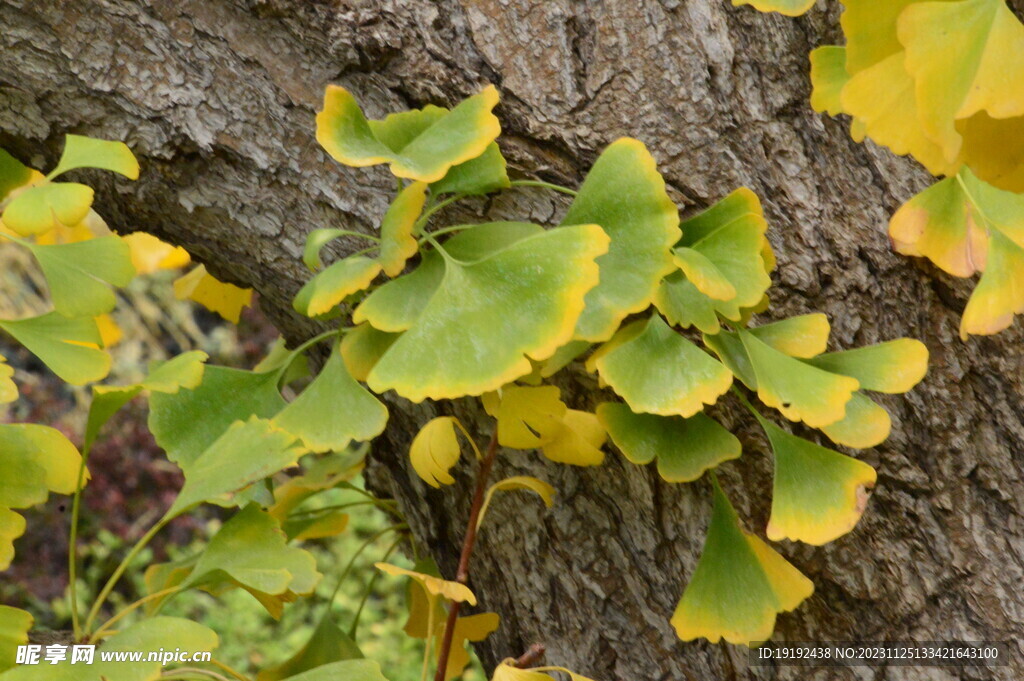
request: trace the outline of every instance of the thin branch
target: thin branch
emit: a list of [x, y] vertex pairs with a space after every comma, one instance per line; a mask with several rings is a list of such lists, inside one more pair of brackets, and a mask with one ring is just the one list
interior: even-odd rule
[[542, 643], [534, 643], [529, 647], [525, 653], [515, 660], [513, 666], [522, 669], [533, 667], [539, 662], [546, 652], [546, 646]]

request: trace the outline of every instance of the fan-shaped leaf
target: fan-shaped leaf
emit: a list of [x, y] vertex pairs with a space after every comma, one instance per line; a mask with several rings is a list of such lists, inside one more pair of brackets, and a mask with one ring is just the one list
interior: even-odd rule
[[383, 219], [381, 227], [381, 245], [379, 259], [382, 269], [387, 276], [394, 277], [404, 269], [406, 261], [418, 252], [418, 244], [413, 235], [415, 225], [421, 214], [426, 198], [426, 183], [414, 182], [402, 190], [392, 203]]
[[630, 463], [647, 464], [656, 459], [659, 475], [668, 482], [689, 482], [697, 479], [706, 471], [725, 461], [738, 458], [742, 452], [739, 440], [716, 421], [701, 413], [687, 419], [675, 416], [663, 416], [633, 413], [625, 404], [605, 403], [598, 406], [597, 415], [612, 440]]
[[56, 168], [49, 174], [50, 178], [78, 168], [95, 168], [116, 172], [134, 181], [139, 175], [139, 164], [129, 148], [123, 142], [95, 139], [83, 136], [68, 134], [65, 138], [64, 150]]
[[813, 592], [813, 584], [785, 559], [757, 537], [742, 530], [735, 511], [719, 487], [714, 483], [714, 506], [703, 551], [692, 577], [672, 618], [672, 623], [680, 639], [684, 641], [704, 637], [714, 644], [723, 638], [730, 643], [747, 645], [768, 639], [772, 633], [777, 613], [794, 609]]
[[851, 531], [865, 510], [869, 490], [875, 485], [876, 473], [872, 467], [862, 462], [790, 434], [767, 421], [759, 419], [769, 438], [775, 457], [775, 469], [772, 510], [766, 533], [770, 540], [788, 539], [818, 545], [829, 542]]
[[104, 378], [110, 370], [111, 357], [100, 349], [102, 340], [95, 320], [87, 317], [67, 318], [54, 311], [41, 316], [19, 320], [0, 320], [0, 328], [7, 332], [40, 359], [61, 379], [73, 385], [81, 385]]
[[355, 380], [349, 373], [339, 351], [334, 351], [316, 378], [286, 407], [271, 421], [278, 426], [299, 437], [307, 448], [315, 452], [340, 451], [354, 441], [368, 441], [382, 433], [389, 417], [387, 408]]
[[433, 120], [424, 128], [425, 117], [417, 112], [393, 115], [382, 121], [368, 121], [351, 94], [342, 87], [331, 85], [326, 90], [323, 109], [317, 116], [317, 141], [339, 162], [349, 166], [362, 167], [389, 162], [392, 173], [398, 177], [429, 182], [441, 180], [451, 167], [480, 156], [500, 133], [500, 124], [491, 111], [498, 102], [498, 91], [492, 86], [465, 100], [449, 112], [437, 107], [430, 107], [428, 116]]
[[609, 145], [594, 163], [562, 223], [566, 225], [599, 224], [612, 240], [607, 253], [598, 259], [600, 282], [586, 296], [586, 305], [576, 330], [576, 339], [598, 342], [609, 339], [627, 315], [644, 309], [651, 303], [660, 280], [673, 269], [670, 250], [680, 237], [678, 211], [666, 193], [664, 181], [657, 169], [655, 161], [642, 143], [635, 139], [623, 138]]
[[512, 385], [502, 389], [499, 405], [492, 415], [497, 419], [498, 441], [502, 446], [520, 449], [533, 449], [551, 440], [562, 426], [562, 420], [566, 413], [566, 405], [560, 400], [560, 389], [554, 386], [524, 387]]
[[554, 462], [580, 466], [595, 466], [603, 463], [604, 454], [601, 449], [607, 438], [605, 430], [595, 415], [589, 412], [569, 409], [564, 415], [550, 439], [542, 445], [542, 451], [545, 457]]
[[422, 480], [433, 487], [439, 488], [441, 484], [451, 484], [455, 481], [448, 472], [458, 460], [461, 452], [455, 430], [456, 419], [452, 417], [437, 417], [426, 423], [416, 436], [410, 446], [410, 459], [414, 469]]
[[351, 256], [332, 264], [309, 280], [295, 297], [293, 307], [298, 313], [311, 317], [315, 317], [329, 312], [350, 295], [367, 288], [381, 270], [381, 264], [376, 260], [363, 256]]
[[861, 389], [894, 394], [907, 392], [922, 380], [927, 371], [928, 351], [924, 344], [914, 339], [902, 338], [878, 344], [839, 352], [823, 354], [808, 360], [810, 364], [835, 374], [841, 374], [855, 378], [860, 384]]
[[132, 264], [130, 247], [118, 236], [108, 236], [72, 243], [45, 245], [28, 244], [46, 277], [55, 309], [67, 317], [95, 316], [108, 312], [114, 308], [117, 299], [108, 284], [119, 287], [127, 286], [137, 272]]
[[37, 235], [62, 225], [68, 226], [77, 224], [86, 218], [93, 201], [94, 192], [90, 187], [76, 183], [45, 183], [32, 186], [19, 193], [4, 208], [1, 219], [6, 226], [21, 236]]
[[[527, 357], [544, 360], [568, 341], [582, 309], [584, 295], [597, 281], [597, 266], [593, 260], [604, 252], [609, 241], [600, 228], [592, 224], [554, 229], [519, 241], [474, 263], [454, 259], [459, 256], [445, 255], [443, 279], [411, 328], [395, 341], [370, 372], [367, 383], [377, 394], [392, 389], [412, 401], [480, 394], [492, 390], [532, 371]], [[368, 320], [377, 328], [382, 328], [377, 319]], [[362, 321], [357, 311], [355, 321]]]
[[724, 366], [670, 328], [658, 315], [653, 315], [639, 334], [597, 359], [596, 366], [603, 380], [637, 412], [688, 417], [702, 410], [705, 404], [712, 404], [731, 386], [732, 376]]
[[[470, 658], [465, 646], [466, 642], [479, 642], [484, 640], [492, 633], [497, 630], [500, 624], [500, 618], [496, 613], [488, 612], [457, 618], [453, 630], [451, 646], [444, 677], [445, 681], [449, 681], [460, 676], [470, 662]], [[439, 655], [443, 641], [440, 635], [437, 639], [437, 650]]]
[[209, 310], [215, 312], [225, 319], [233, 323], [238, 323], [242, 309], [251, 304], [252, 290], [240, 288], [232, 284], [219, 281], [207, 272], [204, 265], [200, 265], [176, 280], [173, 285], [175, 296], [179, 299], [190, 299], [200, 304]]

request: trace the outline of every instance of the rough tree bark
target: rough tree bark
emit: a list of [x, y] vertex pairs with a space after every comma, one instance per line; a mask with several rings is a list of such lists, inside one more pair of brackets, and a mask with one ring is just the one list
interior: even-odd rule
[[[886, 444], [861, 456], [879, 469], [878, 486], [863, 522], [852, 534], [822, 548], [786, 544], [780, 550], [816, 582], [816, 594], [796, 612], [779, 617], [778, 635], [792, 640], [1007, 639], [1016, 658], [1009, 668], [965, 671], [930, 668], [749, 670], [743, 648], [678, 643], [667, 621], [700, 551], [710, 503], [707, 484], [669, 485], [612, 454], [600, 469], [556, 468], [525, 452], [504, 458], [497, 473], [535, 473], [559, 488], [558, 505], [550, 512], [518, 499], [499, 499], [479, 542], [472, 582], [485, 607], [503, 615], [502, 629], [480, 650], [488, 665], [543, 641], [550, 659], [598, 679], [1012, 679], [1020, 676], [1024, 614], [1024, 470], [1020, 325], [996, 337], [960, 342], [955, 329], [970, 285], [891, 252], [884, 230], [888, 214], [929, 180], [915, 163], [851, 141], [842, 122], [816, 115], [808, 107], [807, 53], [813, 46], [837, 41], [838, 3], [828, 1], [797, 21], [730, 6], [723, 0], [149, 0], [3, 0], [0, 4], [0, 144], [30, 162], [53, 161], [66, 131], [126, 140], [142, 160], [143, 177], [135, 184], [101, 178], [100, 208], [117, 230], [147, 229], [187, 248], [220, 277], [258, 289], [264, 309], [291, 340], [307, 336], [312, 326], [291, 313], [289, 301], [306, 276], [298, 259], [304, 235], [314, 228], [339, 225], [370, 232], [382, 214], [394, 184], [385, 171], [344, 169], [331, 162], [313, 140], [313, 116], [328, 81], [351, 88], [372, 114], [430, 102], [449, 104], [492, 81], [501, 89], [505, 153], [518, 174], [575, 184], [603, 146], [623, 134], [644, 139], [658, 160], [674, 197], [685, 214], [708, 205], [739, 185], [751, 186], [764, 200], [778, 260], [772, 317], [822, 310], [832, 318], [836, 348], [908, 335], [922, 339], [932, 351], [931, 373], [909, 396], [882, 400], [894, 416], [894, 433]], [[467, 471], [454, 489], [427, 490], [406, 465], [405, 444], [429, 408], [393, 402], [391, 430], [374, 454], [373, 481], [399, 500], [418, 536], [452, 573], [467, 511]], [[725, 482], [753, 528], [765, 526], [770, 473], [763, 440], [728, 400], [715, 412], [739, 431], [746, 454], [725, 472]], [[528, 190], [477, 203], [454, 217], [511, 216], [549, 222], [565, 209], [565, 198]], [[578, 372], [564, 385], [577, 405], [594, 403], [594, 381]], [[486, 435], [488, 426], [472, 403], [451, 406]]]

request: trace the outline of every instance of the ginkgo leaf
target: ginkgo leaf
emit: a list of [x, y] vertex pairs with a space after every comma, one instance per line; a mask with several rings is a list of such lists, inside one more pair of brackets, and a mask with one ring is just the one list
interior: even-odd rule
[[[518, 241], [477, 261], [465, 262], [441, 251], [444, 268], [442, 280], [411, 328], [398, 338], [372, 369], [367, 382], [376, 394], [391, 389], [414, 402], [478, 394], [493, 390], [533, 370], [528, 357], [543, 361], [570, 340], [588, 291], [596, 284], [599, 272], [594, 260], [608, 248], [608, 238], [596, 224], [556, 228]], [[382, 328], [376, 319], [369, 320], [375, 327]], [[353, 321], [360, 322], [358, 309]]]
[[734, 299], [738, 293], [729, 280], [708, 257], [699, 251], [688, 247], [680, 247], [673, 250], [673, 258], [674, 262], [701, 293], [713, 299], [726, 301]]
[[694, 284], [680, 271], [671, 274], [660, 283], [653, 300], [655, 306], [671, 324], [684, 328], [695, 326], [704, 333], [717, 334], [721, 328], [714, 301], [700, 292]]
[[287, 404], [278, 391], [274, 373], [256, 373], [217, 366], [207, 366], [202, 376], [202, 382], [196, 387], [175, 392], [159, 391], [151, 395], [148, 425], [158, 445], [165, 450], [169, 459], [183, 467], [189, 465], [207, 449], [235, 423], [253, 416], [269, 419], [277, 415]]
[[808, 360], [810, 364], [835, 374], [841, 374], [855, 378], [859, 383], [861, 389], [894, 394], [907, 392], [923, 379], [928, 369], [928, 348], [916, 339], [902, 338], [874, 345], [820, 355]]
[[231, 494], [254, 482], [296, 464], [299, 456], [304, 452], [293, 435], [254, 415], [247, 421], [236, 421], [203, 452], [190, 461], [179, 461], [186, 480], [177, 498], [167, 513], [167, 518], [176, 517], [197, 504]]
[[94, 192], [90, 187], [76, 183], [45, 183], [29, 187], [20, 193], [8, 203], [0, 217], [6, 226], [21, 236], [27, 236], [39, 234], [61, 225], [74, 225], [84, 220], [92, 204]]
[[747, 387], [752, 390], [757, 390], [757, 379], [750, 359], [737, 333], [723, 331], [717, 334], [703, 334], [702, 338], [705, 345], [714, 352], [731, 373]]
[[744, 531], [740, 526], [736, 512], [718, 485], [714, 481], [714, 505], [702, 554], [671, 620], [679, 639], [686, 641], [704, 637], [714, 644], [722, 639], [735, 644], [749, 645], [753, 642], [764, 641], [771, 636], [778, 613], [794, 609], [813, 592], [813, 583], [775, 551], [757, 537]]
[[389, 575], [409, 577], [422, 585], [428, 594], [454, 602], [467, 603], [474, 606], [478, 603], [474, 594], [466, 585], [456, 582], [446, 580], [430, 575], [405, 569], [394, 565], [378, 562], [374, 566]]
[[488, 488], [478, 517], [477, 528], [482, 525], [487, 511], [495, 493], [501, 491], [525, 490], [534, 492], [541, 498], [547, 508], [551, 508], [556, 491], [551, 485], [534, 477], [528, 476], [513, 476], [494, 483]]
[[876, 446], [887, 438], [891, 430], [891, 419], [887, 411], [858, 390], [847, 404], [846, 417], [821, 429], [832, 441], [838, 444], [855, 448], [867, 448]]
[[286, 520], [282, 528], [289, 540], [299, 541], [335, 537], [345, 532], [348, 527], [350, 518], [348, 514], [342, 511], [333, 511], [315, 515], [306, 515]]
[[[421, 583], [415, 580], [408, 580], [406, 592], [406, 603], [409, 615], [403, 630], [411, 638], [425, 639], [442, 631], [446, 618], [446, 613], [444, 607], [439, 607], [435, 596], [429, 593]], [[425, 557], [416, 561], [412, 571], [440, 578], [440, 572], [433, 558]]]
[[[422, 116], [411, 117], [407, 114], [399, 114], [383, 121], [368, 121], [351, 94], [339, 86], [329, 85], [325, 93], [324, 108], [317, 116], [317, 140], [334, 159], [346, 165], [358, 167], [389, 163], [392, 173], [398, 177], [429, 182], [441, 180], [451, 167], [480, 156], [500, 133], [500, 124], [491, 111], [498, 102], [498, 91], [492, 86], [485, 88], [482, 92], [463, 101], [449, 112], [436, 106], [431, 108], [432, 121], [428, 127], [414, 130]], [[411, 121], [415, 126], [402, 125]]]
[[852, 74], [859, 72], [904, 49], [897, 36], [897, 19], [906, 7], [922, 0], [858, 0], [844, 5], [841, 17], [841, 23], [847, 42], [846, 69]]
[[370, 372], [380, 358], [400, 335], [377, 330], [368, 323], [363, 323], [350, 330], [341, 340], [340, 351], [350, 374], [357, 380], [365, 382]]
[[[470, 658], [465, 646], [466, 642], [479, 642], [484, 640], [492, 633], [497, 630], [500, 624], [500, 618], [496, 613], [488, 612], [457, 618], [453, 630], [451, 646], [444, 676], [445, 681], [450, 681], [460, 676], [470, 662]], [[437, 650], [439, 655], [443, 641], [440, 635], [437, 639]]]
[[427, 185], [421, 182], [414, 182], [403, 189], [394, 200], [385, 215], [381, 225], [381, 244], [378, 259], [385, 274], [390, 277], [398, 275], [404, 268], [407, 260], [418, 252], [419, 246], [413, 235], [415, 225], [421, 214], [426, 198]]
[[763, 419], [759, 418], [773, 448], [775, 465], [771, 516], [766, 531], [768, 538], [775, 541], [786, 539], [817, 545], [825, 544], [851, 531], [865, 510], [869, 491], [876, 482], [876, 471], [867, 464], [793, 435]]
[[607, 435], [603, 426], [594, 414], [584, 411], [568, 409], [550, 438], [542, 445], [541, 450], [545, 457], [554, 462], [580, 466], [596, 466], [603, 464], [604, 456], [602, 448], [607, 439]]
[[63, 380], [73, 385], [81, 385], [104, 378], [112, 365], [110, 355], [100, 350], [102, 340], [95, 320], [89, 317], [67, 318], [54, 311], [41, 316], [19, 320], [0, 320], [0, 328], [8, 333], [35, 355]]
[[300, 438], [305, 446], [313, 452], [340, 451], [354, 441], [369, 441], [384, 431], [388, 418], [388, 409], [350, 375], [339, 351], [335, 350], [331, 354], [319, 374], [291, 403], [272, 419], [273, 423]]
[[4, 487], [0, 487], [0, 505], [12, 508], [25, 508], [45, 501], [49, 492], [72, 494], [77, 487], [81, 458], [77, 449], [60, 431], [50, 427], [34, 424], [0, 424], [0, 449], [5, 455]]
[[739, 458], [742, 446], [736, 437], [717, 422], [704, 414], [699, 414], [687, 419], [676, 416], [661, 416], [650, 414], [635, 414], [626, 404], [604, 403], [597, 408], [597, 416], [615, 444], [630, 462], [643, 465], [656, 459], [659, 475], [668, 482], [689, 482], [697, 479], [706, 471], [725, 461]]
[[919, 122], [930, 138], [940, 145], [948, 162], [956, 161], [963, 141], [956, 122], [983, 111], [995, 118], [1002, 119], [1024, 115], [1024, 27], [1003, 0], [962, 0], [948, 3], [913, 3], [898, 16], [898, 38], [906, 50], [905, 67], [914, 79], [916, 96], [919, 103]]
[[121, 237], [129, 247], [132, 265], [139, 275], [149, 274], [165, 269], [177, 269], [189, 264], [191, 257], [185, 249], [171, 245], [150, 234], [143, 232], [135, 232]]
[[655, 160], [640, 141], [623, 137], [608, 146], [596, 160], [563, 220], [562, 225], [598, 224], [612, 240], [607, 252], [598, 259], [601, 280], [587, 295], [585, 308], [576, 329], [576, 339], [598, 342], [609, 339], [626, 316], [649, 307], [661, 279], [673, 270], [670, 250], [680, 237], [678, 211], [666, 193], [664, 180], [657, 169]]
[[333, 662], [316, 667], [296, 675], [288, 677], [288, 681], [337, 681], [341, 678], [345, 681], [389, 681], [383, 676], [379, 663], [370, 660], [358, 659]]
[[811, 358], [821, 354], [826, 350], [830, 327], [827, 316], [820, 313], [813, 313], [784, 319], [779, 321], [748, 329], [749, 333], [776, 350], [792, 357]]
[[813, 109], [818, 112], [826, 112], [832, 116], [836, 116], [844, 112], [841, 100], [841, 91], [849, 80], [850, 76], [846, 69], [846, 48], [841, 46], [822, 46], [810, 51], [810, 75], [812, 86], [812, 91], [810, 102]]
[[108, 349], [118, 344], [124, 336], [124, 332], [110, 314], [102, 314], [94, 317], [101, 340], [100, 346]]
[[703, 409], [705, 404], [713, 404], [731, 385], [732, 375], [725, 366], [676, 332], [655, 314], [648, 320], [639, 334], [597, 359], [596, 366], [603, 380], [637, 412], [689, 417]]
[[519, 449], [533, 449], [551, 440], [560, 428], [567, 409], [560, 397], [560, 389], [554, 386], [527, 387], [510, 385], [502, 389], [498, 408], [491, 414], [497, 419], [498, 441], [501, 446]]
[[14, 190], [29, 184], [38, 173], [23, 164], [5, 150], [0, 149], [0, 202], [4, 201]]
[[124, 287], [134, 278], [136, 271], [132, 264], [130, 247], [118, 236], [107, 236], [73, 243], [46, 245], [26, 244], [37, 260], [48, 282], [51, 298], [57, 311], [67, 317], [95, 316], [111, 311], [116, 303], [116, 298], [109, 285]]
[[328, 617], [324, 617], [316, 627], [306, 644], [290, 658], [282, 663], [261, 669], [256, 677], [257, 681], [279, 681], [293, 678], [307, 671], [314, 670], [330, 663], [346, 660], [361, 660], [363, 656], [356, 643]]
[[310, 594], [323, 576], [316, 570], [316, 561], [313, 555], [301, 549], [287, 545], [286, 538], [277, 521], [256, 504], [249, 504], [226, 522], [210, 540], [183, 586], [190, 587], [216, 584], [226, 579], [249, 592], [276, 618], [280, 618], [284, 602], [295, 600], [296, 596]]
[[758, 10], [762, 12], [776, 12], [788, 16], [799, 16], [805, 13], [814, 5], [816, 0], [731, 0], [734, 6], [750, 5]]
[[28, 632], [34, 623], [32, 615], [23, 610], [0, 604], [0, 673], [15, 666], [17, 647], [28, 643]]
[[507, 659], [502, 662], [496, 667], [491, 681], [552, 681], [554, 677], [544, 672], [560, 672], [568, 675], [571, 681], [591, 681], [591, 680], [564, 667], [551, 666], [522, 669], [515, 666], [515, 660]]
[[741, 331], [739, 336], [756, 376], [758, 396], [765, 405], [777, 409], [787, 418], [793, 421], [803, 421], [813, 427], [827, 426], [844, 418], [847, 404], [859, 386], [858, 381], [853, 378], [828, 372], [791, 357], [771, 347], [749, 332]]
[[436, 195], [447, 193], [473, 195], [481, 195], [510, 187], [510, 181], [507, 174], [506, 162], [497, 144], [493, 141], [480, 156], [451, 168], [442, 179], [431, 184], [431, 192]]
[[351, 256], [332, 264], [317, 274], [303, 286], [294, 299], [293, 306], [296, 311], [306, 316], [314, 317], [328, 313], [348, 296], [367, 288], [381, 270], [381, 263], [374, 259], [363, 256]]
[[251, 304], [252, 290], [240, 288], [232, 284], [219, 281], [207, 272], [204, 265], [200, 265], [175, 281], [173, 285], [175, 297], [182, 300], [188, 298], [200, 304], [209, 310], [215, 312], [225, 319], [233, 323], [238, 323], [242, 309]]
[[127, 145], [119, 141], [110, 141], [69, 134], [65, 138], [65, 145], [57, 167], [52, 170], [48, 177], [52, 178], [69, 171], [80, 168], [96, 168], [118, 173], [135, 181], [139, 175], [139, 164]]
[[[25, 518], [4, 506], [0, 506], [0, 572], [9, 568], [15, 554], [13, 541], [24, 534], [26, 527]], [[3, 670], [2, 655], [2, 648], [0, 648], [0, 670]], [[4, 620], [0, 617], [0, 629]], [[2, 641], [2, 634], [0, 634], [0, 641]]]
[[12, 402], [16, 400], [18, 396], [18, 391], [17, 386], [12, 379], [14, 373], [14, 369], [7, 362], [6, 358], [0, 354], [0, 404]]
[[425, 482], [435, 488], [439, 488], [441, 484], [453, 484], [454, 480], [448, 471], [458, 462], [461, 451], [455, 431], [456, 418], [445, 416], [434, 418], [422, 427], [410, 445], [410, 461], [418, 476]]

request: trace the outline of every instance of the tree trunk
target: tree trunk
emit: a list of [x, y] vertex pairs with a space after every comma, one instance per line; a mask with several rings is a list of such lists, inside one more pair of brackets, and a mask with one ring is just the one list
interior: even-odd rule
[[[882, 446], [859, 455], [879, 469], [878, 484], [864, 519], [853, 533], [823, 548], [784, 543], [779, 549], [815, 582], [816, 594], [795, 612], [779, 616], [777, 636], [791, 640], [1007, 640], [1015, 660], [999, 669], [749, 669], [744, 648], [677, 641], [668, 620], [700, 553], [710, 505], [708, 484], [672, 485], [612, 454], [601, 468], [584, 469], [548, 464], [532, 453], [504, 453], [495, 474], [535, 474], [559, 489], [555, 509], [514, 496], [497, 499], [479, 540], [471, 581], [485, 608], [502, 614], [502, 628], [480, 650], [488, 666], [542, 641], [550, 661], [599, 679], [1016, 679], [1024, 668], [1024, 481], [1020, 324], [994, 338], [957, 339], [957, 327], [970, 284], [891, 252], [885, 229], [891, 211], [930, 180], [915, 163], [850, 139], [845, 122], [817, 115], [809, 108], [808, 51], [839, 40], [837, 2], [823, 3], [801, 20], [763, 14], [719, 0], [149, 0], [1, 0], [0, 13], [0, 145], [38, 167], [54, 161], [66, 131], [126, 140], [142, 161], [142, 178], [134, 184], [99, 176], [98, 208], [117, 230], [145, 229], [184, 246], [219, 277], [258, 289], [264, 309], [287, 337], [298, 341], [314, 327], [291, 311], [290, 298], [308, 275], [298, 260], [304, 236], [328, 225], [372, 232], [386, 207], [394, 182], [383, 168], [349, 169], [334, 164], [314, 141], [314, 114], [329, 81], [351, 89], [372, 115], [428, 103], [449, 104], [493, 82], [502, 92], [503, 148], [516, 174], [576, 184], [602, 148], [621, 135], [635, 136], [648, 144], [685, 216], [744, 184], [762, 196], [778, 261], [771, 318], [822, 310], [832, 319], [834, 348], [845, 348], [906, 335], [922, 339], [933, 353], [929, 376], [910, 395], [882, 399], [894, 418], [893, 436]], [[406, 442], [434, 408], [392, 401], [390, 429], [373, 453], [373, 483], [399, 500], [415, 532], [452, 576], [468, 510], [471, 464], [462, 464], [457, 486], [436, 491], [421, 485], [407, 464]], [[751, 528], [762, 531], [767, 518], [771, 471], [763, 439], [728, 399], [712, 411], [740, 434], [745, 454], [723, 470], [723, 481]], [[522, 189], [450, 214], [453, 219], [498, 217], [550, 222], [568, 205], [563, 197]], [[577, 406], [592, 406], [599, 396], [593, 379], [578, 369], [562, 386]], [[457, 412], [485, 441], [491, 426], [469, 400], [439, 408]]]

